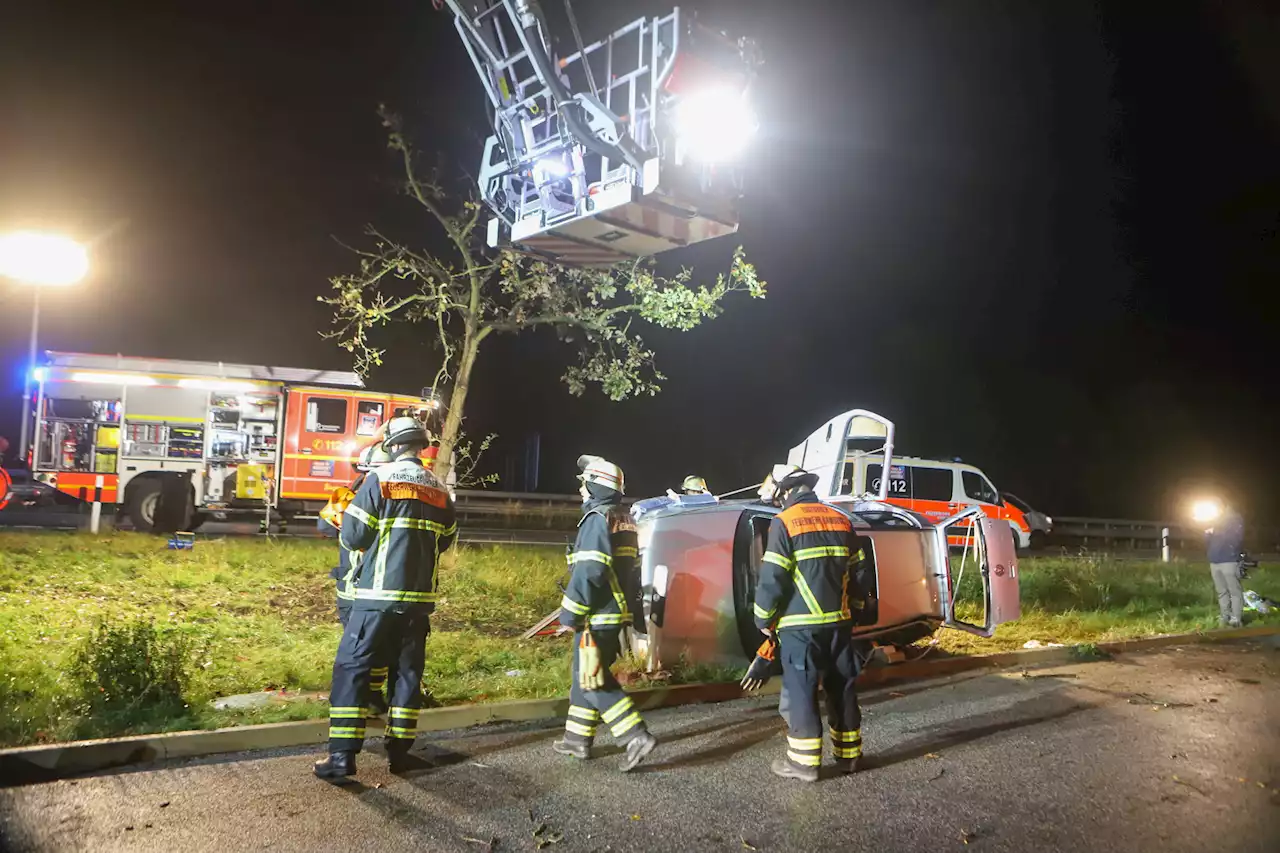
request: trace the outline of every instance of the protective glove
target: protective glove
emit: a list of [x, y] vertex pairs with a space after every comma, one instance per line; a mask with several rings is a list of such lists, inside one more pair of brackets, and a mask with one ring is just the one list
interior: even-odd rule
[[597, 690], [604, 686], [603, 668], [598, 647], [590, 631], [583, 631], [578, 646], [579, 681], [580, 687], [585, 691]]
[[757, 651], [757, 655], [749, 667], [745, 676], [739, 684], [742, 689], [749, 692], [758, 690], [766, 684], [770, 678], [770, 671], [777, 655], [778, 643], [776, 636], [771, 635], [766, 638]]

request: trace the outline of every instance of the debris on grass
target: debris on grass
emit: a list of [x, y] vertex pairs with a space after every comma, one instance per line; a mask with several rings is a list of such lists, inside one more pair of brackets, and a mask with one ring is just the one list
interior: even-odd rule
[[1176, 775], [1172, 775], [1172, 779], [1175, 783], [1189, 788], [1206, 797], [1209, 795], [1205, 791], [1194, 784], [1183, 779]]
[[753, 851], [757, 851], [759, 848], [754, 845], [745, 838], [745, 836], [740, 836], [741, 843], [743, 848], [749, 850]]

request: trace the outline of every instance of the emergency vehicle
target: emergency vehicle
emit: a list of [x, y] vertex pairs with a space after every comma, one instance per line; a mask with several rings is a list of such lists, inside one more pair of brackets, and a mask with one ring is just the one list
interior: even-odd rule
[[[979, 507], [988, 518], [1006, 522], [1018, 549], [1030, 547], [1031, 529], [1024, 513], [1004, 499], [986, 474], [977, 467], [963, 462], [896, 456], [880, 458], [881, 448], [869, 449], [884, 440], [892, 448], [892, 427], [879, 416], [859, 409], [837, 416], [810, 435], [807, 440], [790, 451], [787, 461], [823, 475], [817, 491], [824, 499], [836, 503], [882, 492], [883, 471], [888, 464], [889, 475], [884, 489], [885, 501], [918, 514], [933, 524], [953, 516], [966, 507]], [[962, 548], [969, 539], [969, 523], [948, 530], [950, 545]]]
[[[433, 427], [441, 409], [435, 399], [368, 391], [355, 373], [234, 364], [57, 352], [46, 352], [44, 365], [36, 370], [36, 418], [31, 468], [37, 481], [81, 500], [118, 504], [136, 529], [153, 532], [165, 524], [158, 510], [163, 495], [183, 494], [185, 506], [162, 516], [176, 519], [179, 529], [193, 530], [213, 513], [218, 517], [267, 514], [283, 523], [291, 516], [318, 512], [336, 487], [348, 485], [355, 477], [354, 464], [361, 450], [381, 437], [381, 428], [392, 416], [411, 415]], [[182, 482], [181, 490], [165, 489], [166, 480]], [[435, 447], [426, 450], [424, 459], [435, 459]]]

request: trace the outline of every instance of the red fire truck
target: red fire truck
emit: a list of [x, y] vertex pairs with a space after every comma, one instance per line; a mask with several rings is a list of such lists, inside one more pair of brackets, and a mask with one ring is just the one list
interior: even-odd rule
[[[433, 427], [441, 409], [435, 399], [368, 391], [355, 373], [234, 364], [53, 352], [48, 352], [37, 374], [35, 441], [30, 465], [37, 481], [81, 500], [119, 505], [136, 530], [194, 529], [210, 516], [267, 515], [284, 523], [290, 516], [318, 512], [336, 487], [350, 484], [359, 452], [381, 437], [381, 428], [389, 418], [408, 414]], [[434, 459], [436, 448], [428, 448], [423, 458]]]

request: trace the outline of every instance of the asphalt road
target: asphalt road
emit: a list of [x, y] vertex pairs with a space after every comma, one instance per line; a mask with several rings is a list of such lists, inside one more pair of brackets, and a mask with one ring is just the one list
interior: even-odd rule
[[1267, 851], [1280, 849], [1280, 650], [1275, 642], [1200, 646], [1124, 656], [1112, 662], [974, 676], [868, 694], [865, 703], [865, 768], [856, 775], [806, 785], [770, 777], [768, 763], [785, 750], [783, 728], [770, 701], [749, 700], [651, 713], [650, 724], [663, 743], [647, 765], [627, 777], [616, 772], [616, 750], [584, 765], [549, 752], [555, 729], [507, 726], [434, 735], [416, 750], [435, 766], [401, 779], [389, 775], [379, 751], [363, 754], [359, 786], [333, 787], [309, 774], [315, 750], [288, 750], [191, 761], [0, 791], [0, 837], [10, 850], [224, 850], [533, 851], [541, 839], [562, 838], [547, 851], [939, 851]]

